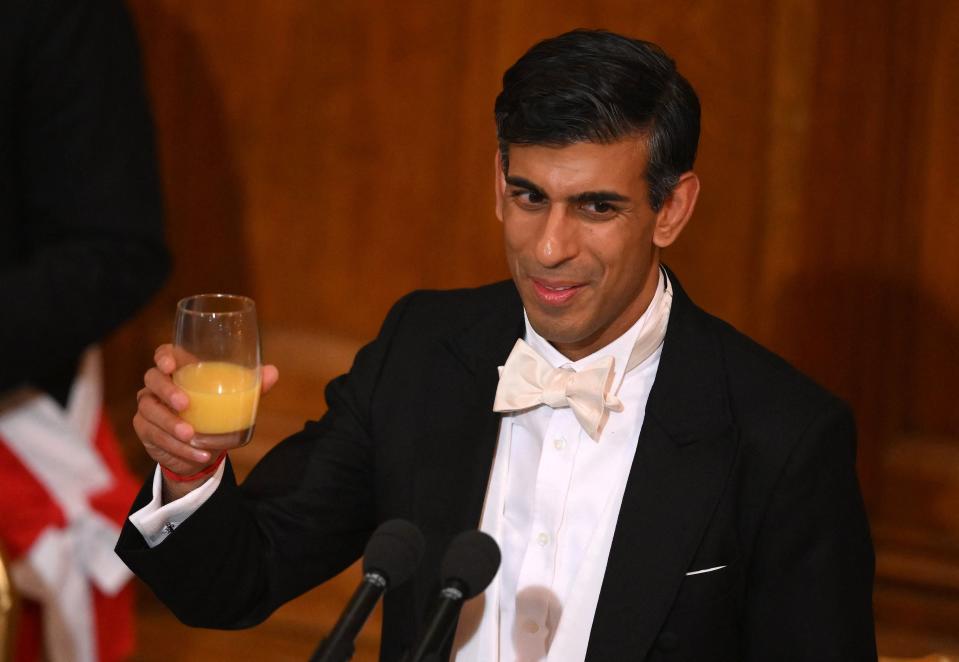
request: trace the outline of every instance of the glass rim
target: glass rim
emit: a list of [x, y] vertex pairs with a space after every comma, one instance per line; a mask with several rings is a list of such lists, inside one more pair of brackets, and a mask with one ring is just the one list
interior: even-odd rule
[[[225, 315], [236, 315], [252, 313], [256, 311], [255, 301], [250, 297], [242, 295], [223, 293], [203, 293], [185, 297], [179, 300], [177, 304], [177, 311], [182, 314], [197, 315], [212, 315], [216, 316]], [[192, 310], [187, 307], [189, 303], [200, 299], [205, 299], [225, 301], [234, 301], [238, 302], [238, 307], [234, 310], [212, 311]]]

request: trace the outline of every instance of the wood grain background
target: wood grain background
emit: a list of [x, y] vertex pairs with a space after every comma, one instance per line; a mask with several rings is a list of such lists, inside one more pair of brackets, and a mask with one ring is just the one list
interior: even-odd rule
[[[266, 356], [280, 364], [285, 379], [268, 405], [248, 462], [301, 420], [322, 413], [322, 383], [347, 365], [353, 349], [374, 334], [390, 303], [412, 288], [470, 286], [506, 277], [499, 226], [492, 212], [493, 103], [502, 71], [536, 40], [576, 27], [604, 27], [657, 42], [670, 52], [702, 98], [703, 132], [697, 166], [704, 192], [692, 224], [666, 258], [696, 301], [794, 362], [854, 405], [860, 428], [860, 469], [879, 554], [876, 607], [884, 650], [908, 655], [959, 646], [959, 389], [959, 217], [954, 180], [959, 168], [959, 3], [954, 0], [676, 0], [668, 3], [643, 0], [463, 0], [459, 2], [130, 0], [141, 37], [157, 128], [175, 273], [161, 296], [110, 342], [110, 402], [140, 470], [146, 468], [127, 430], [136, 384], [157, 343], [168, 338], [174, 303], [181, 295], [222, 289], [253, 295], [261, 310]], [[327, 628], [300, 616], [278, 619], [281, 635], [243, 641], [244, 651], [302, 638], [289, 659], [301, 659]], [[352, 581], [347, 577], [336, 592], [306, 599], [306, 613], [322, 604], [334, 615]], [[375, 631], [365, 645], [375, 651]]]

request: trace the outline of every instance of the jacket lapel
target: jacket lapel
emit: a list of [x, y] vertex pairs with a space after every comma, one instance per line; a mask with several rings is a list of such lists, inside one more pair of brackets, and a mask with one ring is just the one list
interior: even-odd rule
[[[487, 308], [482, 309], [437, 350], [441, 353], [432, 368], [435, 376], [430, 382], [438, 385], [431, 398], [436, 416], [430, 426], [429, 436], [421, 441], [428, 450], [429, 498], [421, 500], [430, 524], [450, 534], [478, 527], [497, 441], [500, 418], [492, 409], [498, 378], [497, 366], [503, 365], [516, 340], [524, 334], [522, 305], [511, 282], [496, 286], [501, 290]], [[442, 501], [434, 497], [439, 494], [443, 495]]]
[[587, 660], [619, 659], [617, 655], [630, 650], [631, 659], [644, 659], [660, 630], [721, 495], [739, 444], [726, 400], [725, 378], [718, 340], [703, 327], [705, 314], [692, 304], [671, 272], [674, 300], [655, 382], [647, 405], [646, 416], [624, 496], [590, 636]]

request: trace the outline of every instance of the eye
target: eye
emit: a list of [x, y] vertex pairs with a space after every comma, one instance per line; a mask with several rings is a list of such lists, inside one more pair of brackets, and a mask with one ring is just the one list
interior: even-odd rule
[[620, 212], [620, 208], [610, 202], [604, 201], [590, 201], [581, 206], [586, 215], [597, 220], [604, 220], [609, 219], [615, 216]]
[[510, 191], [509, 196], [516, 202], [519, 207], [529, 210], [537, 209], [547, 202], [547, 198], [541, 192], [524, 189], [515, 189]]

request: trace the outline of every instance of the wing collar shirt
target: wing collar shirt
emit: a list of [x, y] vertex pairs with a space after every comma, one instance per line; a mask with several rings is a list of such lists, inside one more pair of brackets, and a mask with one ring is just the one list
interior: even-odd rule
[[578, 371], [608, 356], [613, 358], [615, 373], [610, 391], [623, 403], [622, 411], [612, 411], [595, 442], [585, 433], [569, 407], [553, 409], [544, 405], [503, 416], [480, 528], [495, 538], [501, 548], [503, 560], [499, 571], [487, 591], [465, 605], [456, 634], [453, 658], [456, 662], [583, 660], [626, 485], [644, 418], [645, 409], [658, 367], [662, 343], [644, 361], [624, 375], [623, 371], [635, 344], [664, 293], [665, 277], [661, 270], [658, 291], [646, 312], [624, 335], [586, 358], [571, 362], [537, 334], [526, 319], [525, 341], [554, 367]]

